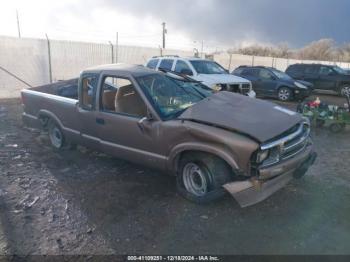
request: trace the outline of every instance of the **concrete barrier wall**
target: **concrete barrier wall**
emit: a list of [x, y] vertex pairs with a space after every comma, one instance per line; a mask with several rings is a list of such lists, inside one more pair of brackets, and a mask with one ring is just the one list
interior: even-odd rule
[[[64, 80], [78, 76], [81, 71], [88, 67], [103, 64], [108, 64], [117, 62], [135, 64], [144, 64], [147, 60], [153, 56], [160, 56], [161, 52], [159, 48], [154, 48], [130, 46], [112, 46], [108, 44], [65, 41], [50, 40], [51, 72], [53, 81]], [[46, 39], [17, 38], [13, 37], [0, 36], [0, 98], [19, 96], [20, 90], [28, 86], [2, 70], [1, 67], [33, 86], [46, 84], [50, 82], [50, 75], [48, 43]], [[241, 65], [252, 65], [273, 66], [283, 71], [291, 64], [298, 63], [321, 63], [318, 61], [306, 61], [267, 57], [251, 56], [223, 53], [218, 55], [214, 55], [213, 59], [231, 71]], [[164, 50], [163, 55], [193, 56], [193, 52], [180, 50]], [[337, 63], [340, 67], [350, 68], [350, 63]], [[321, 61], [325, 64], [334, 64], [334, 62]]]

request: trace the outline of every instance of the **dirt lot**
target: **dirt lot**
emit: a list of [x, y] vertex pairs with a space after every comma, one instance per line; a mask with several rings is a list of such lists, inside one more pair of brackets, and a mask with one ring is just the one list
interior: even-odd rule
[[[154, 254], [191, 254], [195, 253], [226, 254], [350, 254], [350, 142], [350, 128], [338, 135], [331, 134], [326, 130], [317, 130], [312, 133], [319, 158], [304, 178], [293, 182], [267, 200], [257, 205], [242, 210], [230, 195], [218, 203], [202, 206], [195, 205], [181, 198], [176, 192], [174, 178], [80, 147], [76, 151], [56, 152], [48, 145], [46, 134], [23, 127], [20, 117], [21, 111], [19, 100], [0, 100], [0, 254], [127, 254], [141, 253]], [[330, 96], [325, 99], [340, 102], [339, 98]], [[293, 104], [286, 105], [294, 109]]]

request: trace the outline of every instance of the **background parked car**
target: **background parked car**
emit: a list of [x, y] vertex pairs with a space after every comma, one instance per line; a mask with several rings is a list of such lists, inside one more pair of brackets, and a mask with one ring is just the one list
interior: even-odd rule
[[287, 74], [296, 79], [304, 80], [310, 82], [314, 84], [315, 89], [323, 90], [327, 90], [334, 91], [341, 95], [350, 94], [350, 75], [346, 71], [341, 68], [337, 66], [326, 65], [318, 64], [295, 64], [288, 67], [286, 71]]
[[297, 81], [292, 78], [286, 74], [274, 68], [258, 66], [254, 67], [250, 66], [240, 66], [232, 72], [232, 74], [243, 77], [251, 81], [254, 89], [258, 96], [262, 96], [275, 97], [282, 101], [294, 100], [301, 100], [309, 96], [313, 89], [313, 84], [303, 81]]
[[202, 83], [215, 91], [228, 91], [243, 94], [254, 98], [256, 95], [252, 88], [252, 84], [249, 80], [236, 76], [231, 75], [226, 69], [214, 61], [205, 59], [195, 58], [185, 58], [177, 56], [165, 56], [161, 57], [153, 57], [146, 63], [146, 67], [157, 70], [161, 69], [178, 73], [189, 76], [193, 79], [202, 82]]

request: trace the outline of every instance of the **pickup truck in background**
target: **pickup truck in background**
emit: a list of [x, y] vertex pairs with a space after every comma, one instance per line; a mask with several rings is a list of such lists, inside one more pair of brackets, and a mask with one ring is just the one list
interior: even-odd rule
[[225, 91], [214, 93], [200, 83], [173, 73], [165, 73], [134, 65], [105, 65], [88, 69], [82, 72], [80, 78], [39, 87], [23, 90], [21, 94], [24, 108], [23, 119], [28, 125], [41, 127], [47, 130], [52, 146], [56, 149], [65, 149], [71, 144], [79, 144], [108, 153], [116, 157], [176, 175], [177, 188], [182, 196], [197, 203], [205, 203], [219, 198], [229, 191], [242, 206], [247, 206], [260, 202], [282, 187], [292, 179], [302, 177], [316, 158], [310, 137], [310, 124], [301, 115], [271, 103]]

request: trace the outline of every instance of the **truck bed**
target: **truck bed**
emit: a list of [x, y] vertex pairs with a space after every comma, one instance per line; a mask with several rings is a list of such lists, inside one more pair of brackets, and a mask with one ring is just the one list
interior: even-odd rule
[[74, 99], [78, 99], [78, 84], [79, 78], [76, 78], [67, 80], [61, 81], [54, 83], [40, 86], [31, 88], [28, 90], [31, 90], [48, 94], [56, 95], [60, 96]]
[[39, 127], [41, 123], [40, 120], [43, 116], [55, 120], [65, 132], [67, 136], [78, 135], [80, 128], [78, 118], [77, 106], [78, 98], [78, 78], [68, 80], [32, 88], [22, 90], [21, 94], [23, 106], [23, 120], [28, 126]]

